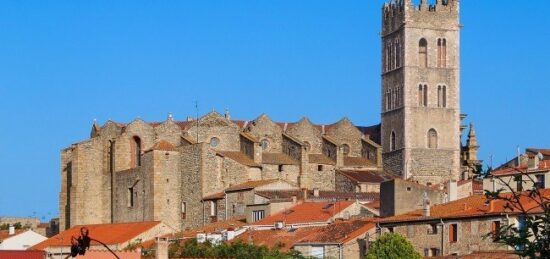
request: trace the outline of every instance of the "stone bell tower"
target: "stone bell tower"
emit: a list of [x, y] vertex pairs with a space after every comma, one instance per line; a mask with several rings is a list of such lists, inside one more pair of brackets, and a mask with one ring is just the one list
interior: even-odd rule
[[426, 0], [421, 0], [419, 5], [413, 4], [411, 0], [397, 0], [385, 4], [382, 9], [382, 79], [381, 89], [382, 105], [381, 110], [383, 158], [385, 171], [400, 175], [406, 179], [411, 179], [424, 183], [439, 183], [451, 179], [458, 179], [460, 172], [460, 88], [459, 84], [460, 68], [460, 43], [459, 0], [440, 0], [430, 3]]

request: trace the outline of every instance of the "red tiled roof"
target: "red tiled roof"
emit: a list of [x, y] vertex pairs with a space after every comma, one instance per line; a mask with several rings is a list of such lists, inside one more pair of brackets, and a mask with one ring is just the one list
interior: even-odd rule
[[[84, 226], [88, 228], [90, 237], [101, 241], [106, 244], [120, 244], [128, 241], [156, 226], [161, 223], [158, 221], [149, 221], [145, 222], [121, 223], [109, 224], [105, 224], [83, 225], [75, 226], [56, 235], [32, 247], [33, 250], [40, 250], [54, 246], [71, 246], [71, 237], [75, 236], [76, 237], [80, 235], [80, 229]], [[96, 243], [92, 241], [92, 245], [96, 245]]]
[[521, 166], [517, 167], [502, 167], [495, 170], [490, 173], [495, 176], [515, 175], [523, 173], [533, 173], [542, 171], [546, 171], [550, 170], [550, 160], [542, 160], [540, 161], [539, 162], [539, 166], [536, 168], [528, 168], [527, 164], [522, 164]]
[[160, 142], [155, 143], [153, 147], [150, 150], [170, 151], [175, 151], [176, 149], [176, 147], [172, 144], [167, 141], [163, 140], [158, 141]]
[[233, 242], [239, 240], [246, 243], [251, 242], [255, 245], [262, 246], [266, 246], [270, 248], [274, 248], [275, 246], [282, 245], [280, 251], [285, 252], [289, 251], [293, 246], [303, 238], [307, 236], [320, 230], [323, 227], [305, 227], [301, 228], [297, 228], [292, 230], [285, 229], [275, 230], [250, 230], [238, 236]]
[[229, 158], [243, 165], [251, 167], [259, 167], [261, 166], [254, 162], [255, 161], [245, 154], [239, 151], [218, 151], [217, 153], [222, 156], [225, 157]]
[[[341, 192], [333, 191], [326, 191], [320, 190], [318, 198], [314, 196], [314, 191], [309, 190], [307, 195], [309, 200], [323, 201], [323, 200], [327, 201], [342, 200], [360, 200], [367, 201], [379, 199], [379, 193], [372, 192], [366, 193]], [[290, 201], [294, 195], [298, 199], [303, 199], [303, 191], [297, 190], [274, 190], [272, 191], [256, 191], [255, 193], [272, 201]]]
[[279, 181], [278, 179], [267, 179], [269, 180], [264, 180], [248, 181], [240, 184], [234, 185], [226, 189], [226, 192], [236, 191], [243, 190], [253, 189], [257, 187], [265, 185]]
[[[484, 195], [476, 195], [443, 204], [434, 205], [430, 209], [430, 217], [423, 216], [423, 213], [422, 209], [417, 210], [403, 214], [382, 219], [381, 222], [397, 222], [418, 221], [442, 218], [454, 218], [477, 217], [495, 215], [499, 215], [503, 213], [517, 213], [505, 208], [506, 202], [502, 200], [495, 200], [490, 202]], [[528, 197], [528, 192], [523, 192], [520, 199], [524, 208], [531, 213], [536, 213], [540, 212], [540, 208], [535, 201]], [[541, 193], [545, 198], [550, 198], [550, 189], [541, 189]], [[509, 193], [502, 195], [510, 195]]]
[[372, 166], [376, 166], [376, 164], [369, 160], [365, 158], [359, 157], [346, 157], [348, 156], [344, 157], [344, 166], [351, 167], [355, 167]]
[[358, 183], [380, 183], [389, 179], [389, 177], [385, 176], [381, 171], [365, 170], [367, 171], [359, 170], [338, 170], [337, 172]]
[[46, 257], [46, 252], [44, 251], [35, 251], [15, 250], [0, 250], [0, 258], [5, 259], [45, 259]]
[[355, 202], [349, 201], [340, 201], [338, 202], [305, 202], [294, 206], [279, 213], [274, 214], [254, 223], [253, 225], [272, 225], [277, 222], [282, 221], [286, 224], [313, 223], [326, 222], [336, 214], [353, 204]]
[[284, 165], [299, 165], [299, 161], [295, 160], [289, 156], [283, 153], [263, 153], [262, 156], [262, 162], [263, 164]]
[[375, 200], [366, 204], [363, 205], [372, 209], [379, 210], [380, 208], [380, 200], [378, 199], [379, 200]]
[[338, 221], [334, 223], [317, 230], [306, 237], [301, 239], [299, 243], [319, 244], [334, 243], [344, 243], [357, 237], [364, 234], [369, 230], [375, 227], [375, 223], [371, 220], [355, 220], [351, 221]]
[[209, 195], [203, 197], [202, 200], [216, 200], [223, 199], [225, 197], [225, 193], [223, 192], [220, 192], [216, 193]]
[[309, 163], [317, 164], [334, 165], [336, 164], [336, 162], [325, 155], [323, 154], [309, 154]]

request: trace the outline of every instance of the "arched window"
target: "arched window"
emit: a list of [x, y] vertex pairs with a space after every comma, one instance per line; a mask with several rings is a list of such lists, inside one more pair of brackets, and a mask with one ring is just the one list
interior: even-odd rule
[[260, 143], [262, 150], [267, 150], [269, 147], [269, 140], [265, 139], [262, 139]]
[[390, 97], [390, 89], [387, 89], [385, 96], [386, 102], [385, 100], [386, 106], [386, 111], [389, 111], [391, 106], [390, 105], [391, 102]]
[[437, 95], [438, 99], [437, 103], [438, 107], [442, 107], [442, 86], [440, 85], [438, 85], [438, 93]]
[[438, 138], [436, 130], [432, 128], [432, 129], [429, 130], [427, 135], [428, 143], [428, 148], [434, 149], [438, 147]]
[[141, 166], [141, 153], [142, 149], [141, 144], [141, 140], [138, 136], [134, 136], [133, 139], [133, 147], [134, 155], [133, 153], [134, 159], [134, 165], [137, 166]]
[[423, 107], [427, 107], [428, 101], [428, 87], [425, 83], [424, 85], [420, 84], [419, 83], [418, 100], [419, 106]]
[[390, 71], [390, 57], [391, 47], [389, 43], [386, 43], [385, 54], [385, 72]]
[[396, 149], [396, 135], [394, 131], [391, 132], [390, 141], [390, 151], [395, 151]]
[[426, 40], [427, 39], [422, 38], [419, 42], [419, 66], [422, 67], [427, 67], [428, 65], [428, 57], [427, 52], [428, 44]]
[[350, 152], [350, 146], [346, 144], [343, 144], [342, 147], [343, 152], [344, 156], [348, 156]]
[[212, 137], [210, 140], [210, 146], [213, 147], [217, 147], [219, 144], [219, 139], [216, 137]]
[[447, 107], [447, 102], [446, 104], [447, 98], [446, 87], [444, 84], [442, 87], [442, 107]]
[[401, 52], [401, 45], [399, 39], [396, 39], [395, 44], [395, 58], [396, 68], [399, 68], [401, 65], [401, 56], [400, 58]]
[[440, 38], [437, 42], [437, 58], [438, 56], [437, 65], [439, 67], [446, 67], [446, 39], [444, 38]]

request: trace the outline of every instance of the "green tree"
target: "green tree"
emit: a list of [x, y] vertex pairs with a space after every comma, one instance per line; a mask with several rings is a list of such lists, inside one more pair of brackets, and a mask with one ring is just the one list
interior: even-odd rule
[[368, 253], [366, 257], [368, 259], [388, 258], [395, 259], [421, 259], [422, 257], [414, 248], [412, 244], [408, 240], [402, 236], [396, 233], [385, 233], [373, 243], [369, 247]]
[[265, 246], [257, 246], [239, 241], [232, 243], [221, 243], [217, 245], [214, 245], [209, 242], [202, 243], [198, 243], [195, 238], [191, 240], [184, 243], [185, 244], [175, 243], [170, 245], [170, 256], [181, 257], [227, 258], [246, 259], [254, 258], [271, 259], [306, 259], [298, 251], [282, 252], [280, 250], [281, 246], [276, 246], [275, 248], [271, 249]]

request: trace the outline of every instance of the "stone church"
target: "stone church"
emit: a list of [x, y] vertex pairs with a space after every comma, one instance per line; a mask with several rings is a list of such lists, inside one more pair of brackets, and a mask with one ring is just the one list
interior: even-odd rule
[[[170, 114], [164, 122], [148, 122], [138, 119], [128, 123], [108, 121], [102, 127], [94, 121], [89, 139], [71, 145], [61, 151], [60, 225], [62, 229], [81, 224], [160, 220], [175, 229], [183, 229], [204, 224], [209, 216], [205, 209], [205, 197], [223, 193], [230, 187], [246, 183], [256, 183], [267, 180], [278, 180], [278, 185], [305, 190], [339, 191], [338, 174], [352, 170], [355, 174], [375, 172], [386, 177], [398, 177], [426, 184], [438, 184], [450, 180], [469, 179], [474, 166], [478, 164], [475, 132], [471, 125], [466, 146], [461, 144], [461, 132], [467, 127], [460, 125], [465, 115], [460, 114], [459, 0], [440, 0], [431, 6], [426, 0], [415, 6], [410, 0], [398, 0], [384, 5], [382, 9], [382, 47], [381, 124], [370, 126], [356, 126], [347, 117], [328, 125], [315, 124], [305, 117], [296, 122], [278, 122], [263, 114], [252, 120], [234, 120], [227, 111], [223, 114], [212, 112], [200, 117], [177, 121]], [[365, 191], [358, 187], [357, 192]]]

